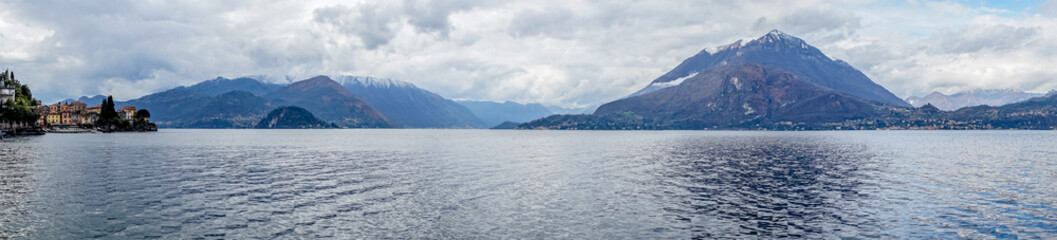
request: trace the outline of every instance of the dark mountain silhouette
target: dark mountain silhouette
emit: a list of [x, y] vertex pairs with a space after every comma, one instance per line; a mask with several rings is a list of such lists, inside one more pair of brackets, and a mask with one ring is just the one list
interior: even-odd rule
[[554, 114], [546, 107], [540, 104], [535, 103], [531, 104], [521, 104], [508, 101], [503, 103], [482, 101], [458, 101], [458, 103], [466, 107], [483, 121], [488, 126], [495, 126], [507, 121], [516, 122], [526, 122], [552, 115]]
[[349, 91], [327, 76], [317, 76], [310, 79], [299, 81], [263, 96], [276, 106], [299, 106], [316, 113], [318, 117], [324, 120], [334, 122], [342, 126], [354, 128], [388, 128], [396, 126], [367, 102]]
[[843, 61], [831, 59], [816, 48], [796, 37], [775, 30], [762, 37], [746, 42], [740, 40], [728, 45], [704, 50], [689, 58], [667, 73], [657, 78], [650, 85], [631, 96], [643, 94], [666, 87], [677, 85], [681, 81], [708, 69], [730, 65], [735, 66], [749, 63], [753, 63], [772, 68], [782, 69], [822, 87], [892, 106], [909, 107], [910, 105], [875, 83], [862, 73]]
[[467, 108], [451, 100], [442, 97], [434, 93], [417, 87], [410, 83], [400, 81], [367, 77], [349, 76], [337, 77], [337, 80], [341, 85], [352, 93], [364, 99], [398, 126], [414, 128], [481, 128], [486, 127], [485, 123]]
[[273, 110], [267, 114], [267, 116], [260, 120], [255, 127], [259, 129], [297, 129], [320, 128], [339, 128], [336, 124], [326, 122], [317, 118], [310, 112], [303, 108], [292, 106], [285, 106]]

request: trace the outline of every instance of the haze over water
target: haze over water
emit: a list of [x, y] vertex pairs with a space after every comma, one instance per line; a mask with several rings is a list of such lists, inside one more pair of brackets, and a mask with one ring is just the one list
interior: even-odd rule
[[802, 132], [643, 131], [345, 130], [162, 130], [156, 133], [47, 135], [0, 141], [0, 238], [58, 239], [63, 238], [265, 238], [298, 236], [312, 238], [569, 238], [575, 239], [764, 237], [969, 238], [1057, 238], [1057, 131], [876, 131]]

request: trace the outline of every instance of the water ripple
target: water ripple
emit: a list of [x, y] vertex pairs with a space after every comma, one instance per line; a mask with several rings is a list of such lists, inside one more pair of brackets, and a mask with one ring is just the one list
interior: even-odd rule
[[584, 238], [595, 239], [686, 238], [939, 238], [944, 239], [1057, 238], [1057, 152], [1057, 134], [1050, 132], [714, 132], [588, 132], [440, 130], [302, 130], [280, 131], [228, 130], [165, 130], [152, 134], [54, 135], [0, 141], [0, 238], [58, 239], [73, 238], [339, 238]]

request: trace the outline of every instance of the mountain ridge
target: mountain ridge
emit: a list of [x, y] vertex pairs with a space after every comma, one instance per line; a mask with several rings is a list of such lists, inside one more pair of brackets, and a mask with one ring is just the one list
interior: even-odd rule
[[983, 105], [994, 106], [1000, 106], [1012, 103], [1021, 102], [1036, 97], [1044, 96], [1046, 94], [1025, 92], [1017, 89], [975, 89], [973, 90], [960, 92], [948, 95], [935, 91], [927, 95], [920, 97], [912, 96], [907, 98], [906, 101], [915, 107], [920, 107], [928, 103], [944, 111], [952, 111], [966, 107]]
[[420, 88], [411, 83], [395, 80], [369, 77], [353, 76], [339, 76], [335, 81], [339, 82], [344, 88], [364, 99], [400, 127], [421, 128], [486, 128], [486, 124], [475, 114], [464, 106], [430, 91]]

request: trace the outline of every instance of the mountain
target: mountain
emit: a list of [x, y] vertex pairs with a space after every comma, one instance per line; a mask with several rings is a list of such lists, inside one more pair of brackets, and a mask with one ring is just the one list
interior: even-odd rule
[[[220, 104], [216, 101], [226, 101], [231, 99], [216, 99], [221, 94], [236, 91], [241, 91], [240, 97], [247, 97], [246, 92], [250, 95], [258, 95], [266, 93], [278, 88], [279, 85], [266, 83], [250, 78], [243, 78], [229, 79], [218, 77], [219, 78], [204, 81], [194, 85], [186, 87], [182, 86], [116, 104], [117, 107], [134, 106], [139, 109], [149, 109], [152, 115], [151, 121], [156, 123], [159, 127], [188, 127], [221, 128], [247, 126], [246, 119], [237, 119], [237, 123], [226, 120], [219, 120], [220, 116], [202, 115], [204, 113], [221, 111], [219, 109], [215, 110], [203, 109], [212, 104]], [[235, 95], [225, 97], [227, 98], [236, 97]]]
[[992, 129], [1026, 129], [1049, 130], [1057, 129], [1057, 94], [1053, 94], [1045, 96], [1033, 98], [1028, 100], [996, 107], [988, 106], [984, 105], [964, 108], [951, 112], [947, 112], [941, 113], [939, 117], [941, 121], [962, 123], [962, 125], [973, 126], [986, 126]]
[[355, 76], [341, 76], [336, 79], [345, 89], [365, 100], [400, 127], [421, 128], [481, 128], [486, 127], [485, 123], [466, 107], [434, 93], [417, 87], [410, 83], [394, 80]]
[[326, 122], [317, 118], [310, 112], [303, 108], [292, 106], [287, 106], [283, 107], [280, 107], [268, 113], [255, 127], [259, 129], [297, 129], [320, 128], [339, 128], [336, 124]]
[[271, 92], [282, 87], [281, 85], [275, 84], [265, 83], [256, 79], [244, 77], [233, 79], [229, 79], [221, 77], [216, 78], [211, 80], [207, 80], [188, 87], [179, 87], [176, 89], [182, 89], [197, 94], [210, 97], [237, 90], [251, 93], [260, 96]]
[[707, 70], [684, 80], [678, 85], [618, 100], [602, 105], [591, 115], [554, 116], [521, 125], [521, 128], [599, 129], [742, 129], [774, 125], [786, 122], [808, 125], [813, 123], [842, 121], [850, 119], [859, 119], [880, 116], [878, 103], [816, 85], [810, 79], [802, 78], [784, 70], [751, 64], [721, 66]]
[[831, 59], [816, 48], [796, 37], [775, 30], [757, 39], [749, 41], [740, 40], [728, 45], [706, 49], [687, 59], [670, 71], [651, 82], [647, 87], [631, 95], [636, 96], [676, 85], [708, 69], [730, 65], [735, 66], [752, 63], [767, 67], [781, 69], [819, 86], [884, 104], [908, 108], [910, 105], [871, 80], [861, 72], [843, 61]]
[[186, 120], [190, 117], [197, 116], [199, 111], [207, 104], [211, 101], [211, 97], [192, 92], [184, 88], [176, 88], [123, 102], [115, 103], [116, 107], [119, 108], [126, 106], [134, 106], [138, 109], [148, 109], [151, 113], [151, 121], [155, 123], [160, 127], [179, 127], [187, 123]]
[[317, 76], [310, 79], [299, 81], [263, 96], [276, 106], [299, 106], [316, 113], [318, 117], [324, 120], [334, 122], [346, 127], [359, 128], [387, 128], [396, 126], [380, 112], [363, 99], [350, 92], [335, 81], [325, 76]]
[[916, 108], [894, 107], [818, 86], [789, 72], [754, 64], [713, 68], [687, 79], [679, 85], [611, 102], [600, 107], [594, 114], [572, 115], [556, 115], [519, 125], [517, 129], [747, 129], [802, 130], [881, 129], [1029, 129], [1050, 130], [1057, 129], [1057, 94], [1032, 99], [996, 107], [986, 105], [962, 108], [954, 111], [942, 111], [931, 104]]
[[246, 91], [235, 90], [230, 92], [219, 95], [215, 97], [198, 111], [198, 115], [187, 121], [193, 121], [195, 122], [184, 127], [197, 128], [252, 128], [270, 108], [268, 102], [264, 99]]
[[63, 100], [59, 102], [81, 102], [85, 103], [90, 107], [95, 106], [101, 104], [103, 100], [104, 100], [108, 97], [107, 96], [101, 95], [98, 95], [90, 97], [88, 96], [83, 96], [77, 99], [71, 99], [73, 98]]
[[483, 121], [488, 126], [495, 126], [507, 121], [516, 122], [526, 122], [552, 115], [554, 114], [544, 106], [536, 103], [530, 104], [521, 104], [508, 101], [503, 103], [482, 101], [459, 101], [458, 103], [466, 107]]
[[951, 111], [966, 107], [983, 105], [994, 106], [1000, 106], [1017, 102], [1021, 102], [1036, 97], [1042, 96], [1045, 94], [1023, 92], [1015, 89], [989, 89], [985, 90], [976, 90], [947, 95], [938, 92], [934, 92], [923, 97], [908, 97], [906, 101], [915, 107], [920, 107], [926, 104], [931, 104], [939, 109], [946, 111]]

